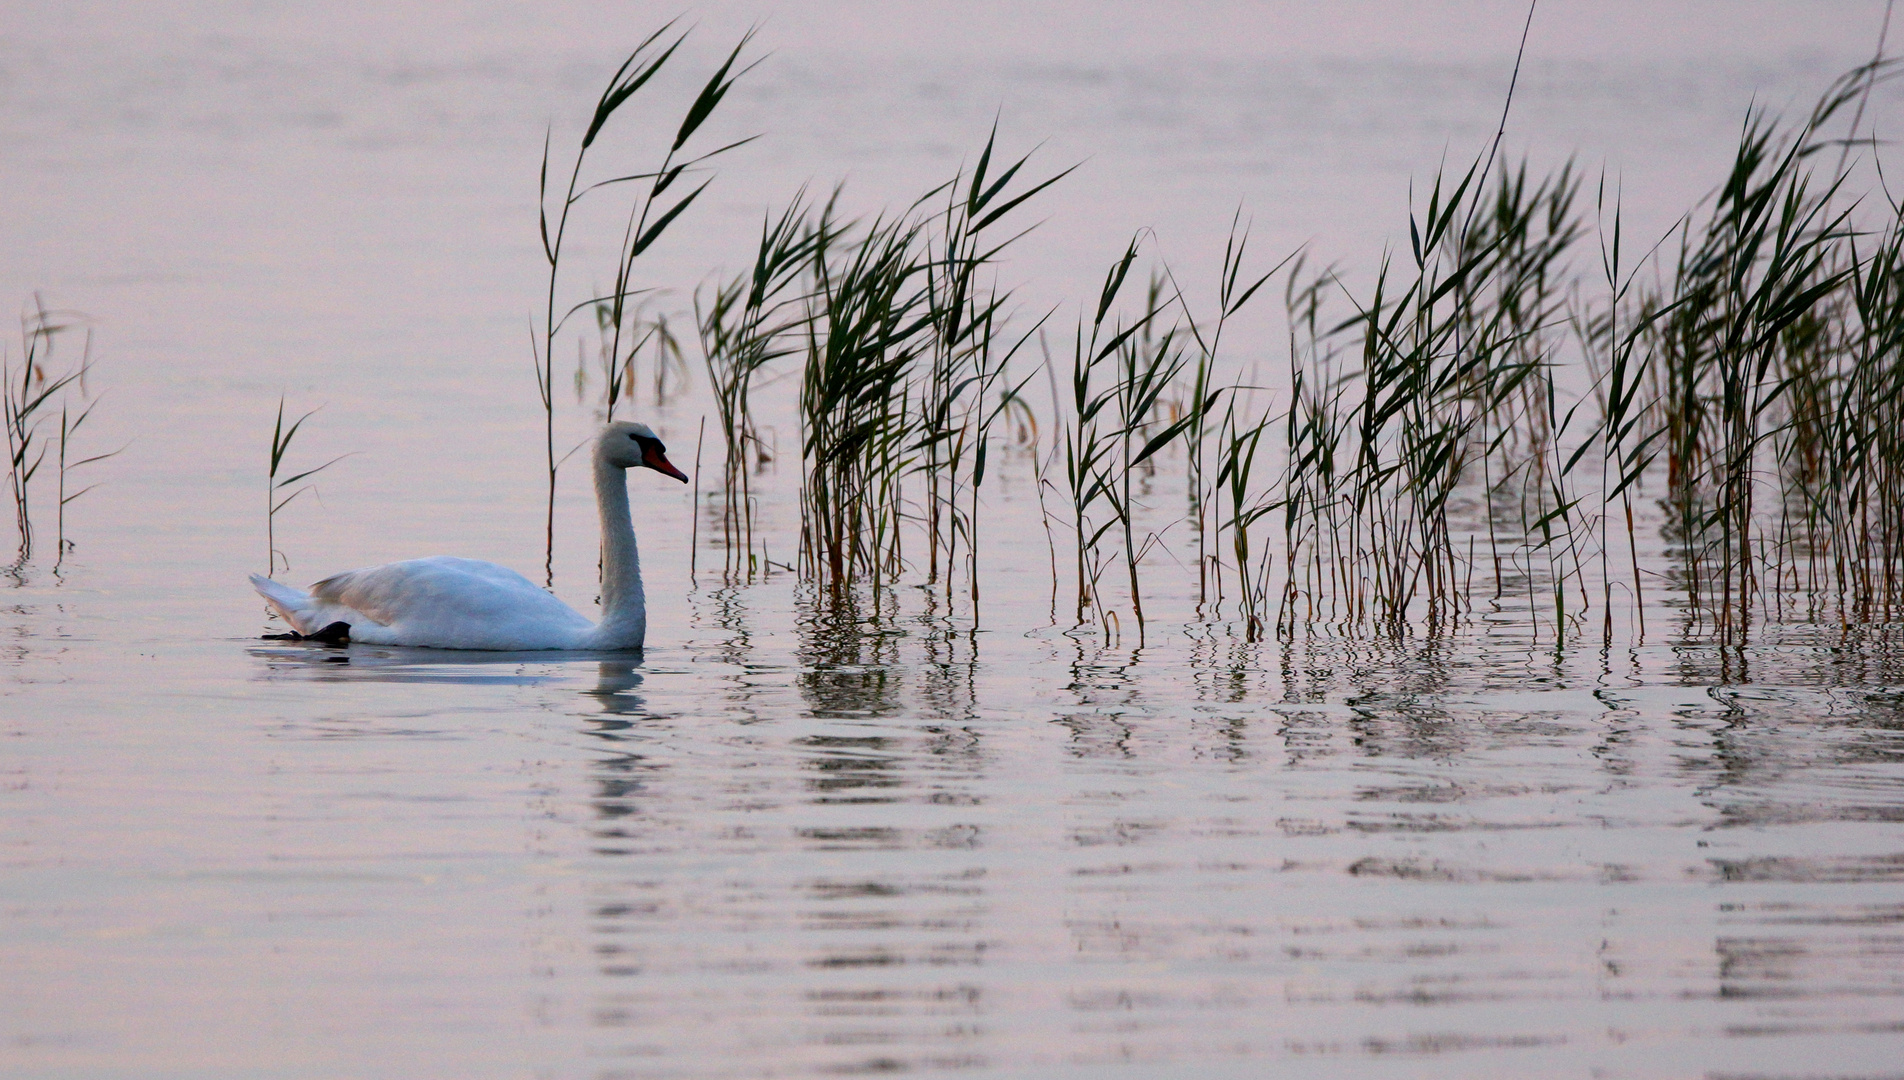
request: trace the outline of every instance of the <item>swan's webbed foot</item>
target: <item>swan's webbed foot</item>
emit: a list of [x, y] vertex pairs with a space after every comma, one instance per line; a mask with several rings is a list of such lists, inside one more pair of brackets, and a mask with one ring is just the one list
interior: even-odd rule
[[310, 641], [331, 645], [349, 645], [350, 624], [342, 621], [336, 621], [309, 635], [302, 634], [294, 630], [281, 634], [268, 634], [261, 636], [266, 640]]

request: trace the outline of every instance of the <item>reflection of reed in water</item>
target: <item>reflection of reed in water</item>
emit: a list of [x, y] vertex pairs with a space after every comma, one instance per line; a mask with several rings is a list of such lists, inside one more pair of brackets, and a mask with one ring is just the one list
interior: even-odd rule
[[754, 629], [746, 602], [748, 590], [735, 584], [690, 593], [691, 623], [696, 632], [717, 631], [722, 635], [717, 643], [697, 643], [698, 651], [724, 665], [745, 669], [752, 660]]
[[[793, 1028], [803, 1033], [777, 1051], [786, 1072], [871, 1072], [981, 1064], [982, 1019], [992, 1011], [979, 969], [1003, 935], [989, 920], [985, 827], [973, 819], [983, 763], [977, 731], [918, 712], [911, 688], [964, 718], [972, 708], [968, 644], [959, 631], [916, 627], [895, 615], [895, 597], [812, 590], [798, 596], [799, 672], [789, 674], [800, 703], [755, 717], [670, 726], [629, 720], [642, 709], [639, 671], [602, 665], [596, 691], [606, 709], [586, 722], [610, 752], [589, 763], [578, 838], [589, 852], [581, 881], [585, 1011], [599, 1033], [636, 1050], [616, 1063], [639, 1073], [743, 1071], [744, 1048]], [[746, 669], [755, 659], [745, 588], [694, 594], [699, 652]], [[707, 1016], [723, 1022], [721, 1045], [709, 1047], [702, 1030]], [[716, 683], [710, 703], [734, 700], [746, 687]], [[693, 745], [715, 749], [719, 762], [701, 770]]]
[[[880, 1071], [981, 1063], [973, 1055], [982, 1034], [974, 1022], [991, 1012], [977, 974], [991, 944], [981, 852], [986, 833], [967, 818], [984, 760], [975, 731], [942, 724], [946, 718], [971, 718], [976, 707], [973, 671], [975, 651], [968, 634], [935, 617], [943, 597], [921, 590], [929, 609], [921, 619], [901, 618], [893, 590], [815, 588], [802, 596], [800, 690], [814, 723], [792, 746], [800, 756], [804, 802], [825, 815], [805, 814], [797, 835], [804, 849], [825, 855], [818, 876], [795, 883], [791, 900], [803, 913], [803, 942], [802, 1014], [822, 1032], [826, 1071]], [[922, 865], [907, 853], [940, 853]]]
[[1070, 751], [1082, 758], [1128, 758], [1134, 755], [1130, 743], [1135, 731], [1127, 716], [1144, 708], [1134, 670], [1143, 651], [1142, 645], [1129, 651], [1093, 647], [1089, 637], [1076, 633], [1063, 636], [1075, 649], [1069, 665], [1071, 680], [1066, 689], [1074, 698], [1079, 708], [1060, 714], [1054, 722], [1071, 731]]
[[978, 716], [979, 636], [974, 627], [956, 622], [952, 601], [935, 590], [927, 589], [918, 593], [925, 609], [918, 618], [912, 637], [918, 655], [912, 664], [917, 684], [915, 710], [923, 716], [946, 720], [969, 721]]
[[798, 678], [800, 692], [814, 718], [881, 717], [897, 714], [902, 708], [899, 645], [904, 633], [894, 619], [895, 602], [890, 589], [856, 588], [802, 590], [799, 619], [801, 673]]

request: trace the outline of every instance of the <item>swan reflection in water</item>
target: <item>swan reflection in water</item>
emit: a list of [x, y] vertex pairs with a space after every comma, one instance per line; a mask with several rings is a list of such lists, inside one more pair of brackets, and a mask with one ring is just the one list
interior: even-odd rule
[[643, 681], [641, 652], [561, 651], [548, 650], [500, 652], [360, 645], [331, 646], [303, 643], [257, 645], [246, 651], [267, 663], [262, 679], [292, 678], [336, 682], [356, 681], [481, 686], [550, 686], [576, 681], [581, 664], [592, 662], [596, 668], [594, 685], [580, 692], [599, 701], [603, 713], [618, 716], [646, 716], [646, 702], [637, 692]]

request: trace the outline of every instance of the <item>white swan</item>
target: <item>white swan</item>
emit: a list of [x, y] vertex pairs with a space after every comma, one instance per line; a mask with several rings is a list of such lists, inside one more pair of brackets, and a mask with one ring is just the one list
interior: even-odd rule
[[626, 469], [643, 466], [685, 482], [689, 479], [668, 461], [663, 444], [645, 424], [620, 422], [609, 425], [595, 442], [593, 469], [603, 535], [602, 621], [597, 625], [518, 573], [491, 562], [440, 556], [390, 563], [340, 573], [315, 583], [307, 595], [255, 573], [249, 578], [257, 590], [301, 637], [327, 641], [477, 650], [627, 650], [642, 648], [647, 617], [626, 487]]

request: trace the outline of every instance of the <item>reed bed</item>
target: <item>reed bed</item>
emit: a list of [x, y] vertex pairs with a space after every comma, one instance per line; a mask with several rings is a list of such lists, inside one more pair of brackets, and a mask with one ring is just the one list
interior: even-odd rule
[[1821, 173], [1815, 162], [1857, 131], [1833, 138], [1827, 126], [1896, 69], [1877, 63], [1841, 78], [1807, 118], [1790, 130], [1756, 110], [1747, 118], [1734, 164], [1706, 214], [1683, 225], [1670, 279], [1650, 297], [1649, 350], [1668, 462], [1668, 497], [1675, 540], [1682, 550], [1685, 602], [1731, 641], [1755, 613], [1780, 605], [1788, 593], [1835, 598], [1840, 618], [1887, 620], [1897, 601], [1896, 439], [1884, 426], [1894, 419], [1900, 326], [1896, 251], [1900, 218], [1894, 205], [1875, 224], [1861, 219], [1841, 166]]
[[[1904, 374], [1904, 221], [1895, 205], [1849, 189], [1853, 157], [1877, 152], [1860, 122], [1865, 101], [1896, 68], [1881, 60], [1848, 73], [1795, 123], [1751, 112], [1733, 165], [1709, 198], [1634, 258], [1616, 192], [1567, 163], [1547, 174], [1488, 155], [1426, 183], [1408, 219], [1407, 247], [1387, 256], [1365, 286], [1298, 253], [1250, 270], [1248, 226], [1237, 213], [1206, 317], [1139, 237], [1125, 243], [1054, 357], [1053, 310], [1025, 312], [996, 276], [999, 254], [1026, 235], [1018, 209], [1071, 172], [1024, 180], [1028, 156], [998, 165], [996, 128], [971, 167], [898, 212], [846, 218], [839, 193], [817, 208], [801, 194], [765, 218], [750, 269], [697, 291], [694, 314], [723, 448], [721, 538], [729, 583], [771, 570], [752, 507], [765, 461], [755, 393], [763, 378], [795, 377], [800, 438], [798, 573], [823, 596], [877, 595], [909, 575], [978, 619], [981, 498], [1001, 418], [1012, 414], [1025, 437], [1051, 546], [1054, 608], [1068, 578], [1074, 625], [1144, 639], [1153, 554], [1166, 550], [1194, 574], [1198, 619], [1235, 622], [1247, 640], [1316, 623], [1394, 633], [1442, 630], [1479, 616], [1514, 619], [1555, 643], [1644, 627], [1649, 596], [1732, 641], [1757, 617], [1888, 621], [1904, 598]], [[670, 156], [633, 214], [613, 294], [601, 299], [608, 363], [621, 354], [635, 257], [701, 188], [650, 218]], [[1224, 352], [1225, 328], [1281, 279], [1287, 356]], [[596, 125], [665, 61], [679, 41], [647, 60], [639, 50], [603, 97]], [[1672, 592], [1642, 563], [1661, 528]], [[1183, 493], [1180, 513], [1151, 493], [1161, 469]], [[1044, 409], [1022, 392], [1042, 372], [1053, 390]], [[732, 56], [702, 96], [725, 93]]]
[[[1285, 470], [1276, 504], [1284, 508], [1285, 576], [1278, 619], [1284, 625], [1295, 619], [1400, 625], [1416, 618], [1440, 625], [1472, 609], [1475, 557], [1485, 556], [1496, 598], [1515, 580], [1543, 577], [1558, 626], [1566, 621], [1565, 581], [1578, 559], [1579, 502], [1569, 484], [1580, 453], [1561, 459], [1561, 444], [1576, 416], [1561, 407], [1556, 383], [1559, 262], [1580, 233], [1570, 213], [1577, 186], [1568, 167], [1544, 182], [1530, 182], [1524, 169], [1504, 176], [1484, 193], [1478, 164], [1450, 184], [1437, 177], [1422, 213], [1410, 219], [1409, 262], [1383, 266], [1367, 299], [1348, 296], [1333, 272], [1292, 281], [1285, 299], [1291, 331], [1288, 408], [1283, 423]], [[1477, 486], [1487, 546], [1451, 512], [1458, 493]], [[1342, 292], [1353, 312], [1331, 326], [1322, 312]], [[1267, 605], [1267, 578], [1259, 572], [1251, 605]], [[1250, 429], [1231, 420], [1232, 440]]]
[[[1680, 222], [1672, 261], [1649, 251], [1650, 281], [1625, 266], [1619, 210], [1601, 183], [1592, 230], [1578, 209], [1580, 181], [1570, 165], [1538, 181], [1522, 166], [1480, 191], [1474, 172], [1432, 188], [1425, 212], [1410, 223], [1412, 267], [1386, 267], [1346, 321], [1319, 322], [1329, 278], [1292, 291], [1291, 405], [1286, 417], [1284, 625], [1299, 619], [1438, 624], [1520, 591], [1530, 617], [1563, 640], [1597, 600], [1603, 637], [1612, 639], [1616, 577], [1642, 626], [1645, 594], [1633, 500], [1664, 456], [1664, 513], [1684, 609], [1724, 641], [1737, 640], [1748, 622], [1800, 602], [1814, 618], [1827, 598], [1843, 620], [1884, 619], [1896, 601], [1894, 498], [1887, 490], [1897, 460], [1882, 430], [1897, 399], [1897, 206], [1861, 213], [1843, 170], [1819, 171], [1824, 152], [1858, 136], [1829, 126], [1893, 69], [1881, 63], [1849, 73], [1798, 124], [1784, 125], [1756, 110], [1746, 121], [1732, 170], [1708, 202]], [[1600, 233], [1597, 292], [1568, 263], [1586, 235]], [[1482, 497], [1485, 537], [1450, 511], [1464, 489]]]
[[721, 531], [727, 580], [748, 579], [771, 568], [757, 535], [752, 484], [765, 462], [753, 398], [759, 380], [798, 357], [802, 524], [796, 560], [800, 572], [832, 594], [892, 583], [909, 567], [904, 536], [915, 525], [923, 534], [923, 565], [928, 583], [950, 595], [961, 576], [974, 603], [978, 595], [977, 528], [994, 427], [1012, 404], [1034, 370], [1011, 380], [1010, 366], [1026, 349], [1044, 320], [1005, 335], [1014, 311], [991, 272], [998, 255], [1025, 232], [1010, 230], [1009, 215], [1070, 170], [1031, 183], [1019, 180], [1029, 158], [998, 164], [995, 131], [971, 168], [929, 191], [900, 213], [861, 221], [843, 218], [838, 189], [821, 208], [808, 205], [802, 191], [781, 211], [766, 215], [750, 271], [705, 285], [696, 294], [696, 319], [724, 453]]

